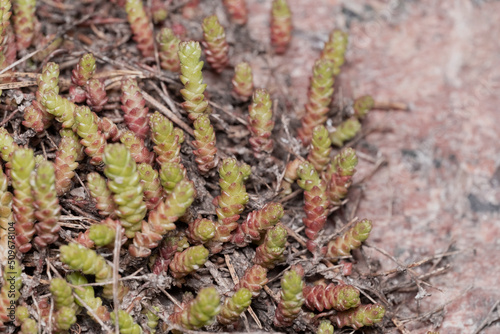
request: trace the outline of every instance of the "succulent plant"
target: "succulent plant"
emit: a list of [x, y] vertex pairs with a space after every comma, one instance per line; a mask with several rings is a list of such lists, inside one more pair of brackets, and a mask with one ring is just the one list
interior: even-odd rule
[[113, 194], [108, 188], [106, 184], [106, 180], [99, 174], [94, 172], [87, 175], [87, 185], [89, 189], [90, 193], [92, 197], [96, 202], [96, 207], [99, 211], [99, 214], [105, 217], [109, 216], [113, 217], [116, 216], [115, 212], [117, 207], [113, 199]]
[[138, 164], [145, 163], [152, 164], [155, 158], [154, 153], [150, 152], [146, 146], [143, 139], [138, 136], [132, 131], [128, 130], [121, 133], [120, 139], [121, 143], [125, 145], [129, 149], [130, 153], [133, 158]]
[[246, 170], [244, 165], [239, 165], [236, 159], [226, 157], [223, 161], [219, 169], [219, 173], [220, 177], [219, 184], [221, 188], [221, 195], [217, 197], [218, 208], [216, 210], [218, 218], [218, 223], [216, 226], [216, 241], [226, 242], [231, 239], [231, 232], [235, 230], [238, 226], [237, 222], [249, 199], [244, 185]]
[[9, 282], [3, 285], [0, 291], [0, 329], [4, 324], [13, 320], [10, 316], [10, 311], [16, 304], [21, 295], [20, 291], [22, 286], [22, 280], [21, 275], [22, 271], [21, 264], [15, 259], [11, 260], [4, 266], [3, 273], [4, 282]]
[[157, 36], [157, 41], [159, 45], [159, 50], [160, 64], [162, 69], [167, 70], [174, 72], [180, 72], [180, 63], [178, 53], [180, 40], [174, 33], [170, 28], [165, 27], [160, 30]]
[[157, 171], [153, 169], [151, 165], [146, 163], [142, 163], [138, 165], [138, 170], [143, 188], [144, 199], [148, 210], [153, 210], [164, 200], [165, 194], [161, 185], [160, 179]]
[[13, 2], [13, 22], [16, 39], [17, 47], [18, 50], [27, 49], [31, 45], [35, 30], [35, 26], [36, 18], [35, 14], [36, 0], [17, 0]]
[[71, 189], [72, 184], [72, 180], [75, 174], [74, 170], [78, 167], [78, 162], [77, 162], [79, 146], [80, 145], [74, 136], [69, 136], [65, 135], [65, 132], [62, 132], [62, 138], [56, 153], [56, 158], [54, 164], [56, 183], [55, 183], [57, 194], [60, 196], [64, 194]]
[[303, 292], [305, 299], [305, 303], [308, 308], [322, 312], [325, 310], [333, 309], [337, 311], [344, 311], [356, 307], [360, 305], [360, 293], [354, 286], [341, 284], [342, 285], [327, 284], [329, 285], [304, 286]]
[[288, 4], [286, 0], [273, 0], [272, 4], [271, 17], [271, 43], [276, 53], [281, 54], [285, 52], [291, 40], [292, 26], [292, 21], [291, 12]]
[[108, 100], [105, 87], [103, 81], [98, 79], [92, 79], [87, 82], [85, 89], [87, 96], [87, 105], [95, 112], [101, 112]]
[[336, 205], [341, 205], [343, 199], [347, 196], [348, 190], [352, 183], [352, 177], [356, 171], [355, 167], [357, 166], [358, 160], [355, 149], [349, 148], [345, 148], [333, 158], [326, 171], [322, 176], [328, 187], [327, 192], [331, 204]]
[[327, 167], [329, 160], [330, 162], [331, 143], [328, 132], [325, 126], [319, 125], [314, 128], [312, 136], [312, 142], [309, 154], [307, 159], [314, 167], [319, 174]]
[[12, 153], [11, 170], [12, 185], [14, 189], [14, 195], [12, 207], [14, 220], [15, 221], [16, 237], [15, 241], [17, 249], [22, 253], [28, 252], [32, 247], [30, 242], [35, 233], [34, 223], [35, 221], [35, 210], [34, 203], [35, 199], [32, 193], [32, 187], [30, 182], [35, 166], [35, 162], [33, 150], [29, 149], [19, 149]]
[[180, 162], [180, 146], [184, 141], [184, 133], [179, 129], [174, 127], [172, 122], [158, 112], [156, 112], [150, 116], [151, 131], [152, 135], [152, 140], [155, 144], [154, 149], [157, 155], [157, 160], [160, 165], [169, 162]]
[[[122, 310], [118, 310], [118, 321], [120, 332], [120, 333], [127, 334], [142, 334], [143, 332], [142, 328], [136, 323], [134, 321], [131, 315], [126, 312], [127, 311]], [[112, 321], [114, 321], [117, 316], [116, 312], [112, 312], [111, 317]]]
[[135, 79], [129, 78], [123, 80], [121, 87], [122, 93], [121, 97], [122, 109], [124, 113], [124, 119], [129, 129], [135, 133], [140, 139], [145, 139], [149, 132], [149, 122], [148, 113], [149, 109], [145, 105], [146, 101], [144, 99]]
[[18, 306], [16, 310], [16, 318], [17, 322], [21, 323], [21, 329], [19, 333], [22, 334], [38, 334], [38, 325], [36, 321], [30, 317], [29, 311], [27, 307], [25, 306]]
[[331, 60], [320, 59], [315, 62], [308, 92], [308, 101], [305, 106], [305, 114], [301, 120], [302, 126], [298, 129], [298, 134], [304, 146], [310, 145], [314, 129], [319, 125], [325, 125], [327, 118], [327, 114], [329, 110], [329, 106], [332, 101], [334, 89], [334, 83], [335, 79], [334, 74], [334, 65]]
[[134, 238], [135, 234], [141, 227], [141, 220], [145, 217], [147, 209], [143, 199], [143, 190], [135, 161], [132, 158], [129, 150], [123, 144], [108, 144], [104, 152], [103, 159], [105, 165], [104, 173], [109, 180], [108, 185], [109, 189], [114, 193], [113, 200], [117, 206], [116, 215], [121, 218], [122, 224], [125, 229], [127, 237]]
[[347, 326], [357, 329], [366, 326], [371, 326], [381, 321], [385, 313], [385, 309], [382, 305], [378, 304], [371, 305], [361, 305], [356, 308], [344, 312], [340, 312], [336, 315], [332, 317], [332, 321], [340, 328]]
[[194, 131], [195, 139], [192, 143], [196, 150], [192, 151], [196, 156], [195, 162], [198, 164], [198, 169], [202, 175], [209, 173], [208, 172], [212, 169], [217, 166], [218, 161], [217, 156], [216, 139], [214, 130], [207, 115], [202, 115], [194, 121]]
[[274, 226], [284, 216], [284, 210], [282, 204], [273, 202], [267, 204], [260, 210], [253, 211], [249, 213], [245, 221], [240, 225], [239, 225], [232, 238], [232, 242], [240, 247], [244, 247], [253, 241], [259, 241], [262, 237], [264, 232]]
[[[8, 177], [4, 173], [0, 165], [0, 249], [9, 250], [9, 229], [14, 223], [12, 212], [12, 203], [13, 195], [7, 191], [8, 181]], [[8, 259], [8, 251], [0, 253], [0, 263], [5, 263]]]
[[[154, 313], [150, 310], [149, 309], [145, 312], [147, 320], [147, 325], [149, 332], [149, 334], [156, 334], [156, 329], [158, 325], [159, 320], [159, 316]], [[156, 306], [152, 306], [152, 307], [156, 312], [160, 312], [160, 308]]]
[[75, 114], [74, 122], [76, 122], [76, 131], [81, 138], [81, 144], [86, 147], [84, 152], [91, 157], [91, 163], [95, 165], [100, 165], [103, 160], [103, 155], [106, 144], [106, 140], [104, 136], [98, 128], [98, 116], [85, 106], [75, 108], [74, 112]]
[[256, 249], [256, 253], [253, 262], [269, 269], [275, 268], [275, 265], [284, 260], [284, 256], [285, 246], [287, 238], [287, 231], [281, 224], [277, 224], [277, 225], [267, 231], [266, 235], [262, 244]]
[[12, 154], [15, 150], [17, 148], [17, 144], [14, 143], [14, 139], [12, 137], [7, 131], [4, 127], [0, 127], [0, 153], [3, 160], [3, 161], [8, 162], [7, 163], [11, 161], [12, 155]]
[[281, 298], [276, 311], [274, 321], [274, 325], [278, 327], [287, 327], [291, 326], [298, 315], [304, 302], [304, 299], [302, 291], [304, 284], [301, 269], [293, 268], [284, 273], [281, 283]]
[[249, 141], [252, 147], [254, 154], [257, 159], [264, 157], [266, 154], [270, 154], [273, 149], [273, 141], [270, 137], [274, 124], [272, 120], [272, 102], [267, 91], [263, 89], [257, 89], [253, 94], [252, 104], [249, 107], [248, 128], [251, 134]]
[[[77, 272], [74, 272], [67, 276], [67, 280], [73, 285], [75, 286], [74, 291], [76, 295], [82, 299], [97, 316], [100, 320], [105, 321], [109, 320], [110, 315], [107, 309], [103, 304], [101, 298], [95, 296], [94, 288], [84, 284], [88, 284], [88, 281], [85, 276]], [[77, 300], [76, 299], [75, 303], [82, 307], [85, 306]], [[93, 315], [89, 312], [87, 313], [93, 317]], [[86, 286], [79, 286], [84, 285]]]
[[204, 96], [203, 94], [207, 85], [203, 83], [203, 78], [202, 71], [203, 63], [200, 59], [201, 53], [201, 48], [198, 42], [190, 41], [188, 42], [181, 42], [179, 45], [179, 50], [178, 54], [181, 65], [181, 71], [180, 80], [184, 85], [184, 89], [181, 89], [181, 93], [185, 101], [182, 105], [184, 109], [188, 112], [189, 118], [193, 121], [203, 114], [209, 113], [208, 102], [204, 100]]
[[185, 231], [190, 240], [196, 243], [205, 243], [214, 238], [216, 231], [215, 223], [209, 219], [203, 218], [199, 218], [193, 222], [189, 223], [189, 228]]
[[353, 106], [354, 112], [357, 118], [359, 119], [363, 119], [367, 114], [374, 106], [375, 102], [373, 98], [369, 95], [365, 95], [358, 98], [354, 101]]
[[321, 59], [327, 59], [333, 62], [334, 66], [334, 74], [337, 75], [340, 73], [340, 68], [343, 64], [345, 60], [344, 56], [347, 48], [348, 42], [348, 34], [338, 29], [335, 29], [330, 33], [328, 41], [325, 44], [321, 54]]
[[250, 66], [247, 62], [243, 62], [236, 65], [235, 72], [234, 76], [232, 80], [233, 94], [236, 98], [244, 102], [245, 102], [252, 96], [254, 88], [252, 70]]
[[316, 334], [333, 334], [334, 332], [334, 328], [330, 321], [326, 320], [322, 320], [319, 325], [317, 330]]
[[198, 329], [212, 322], [220, 311], [220, 295], [214, 287], [208, 287], [200, 290], [196, 298], [187, 304], [184, 309], [171, 315], [168, 319], [173, 323], [179, 325], [188, 330]]
[[55, 309], [58, 310], [64, 307], [74, 308], [74, 310], [78, 309], [73, 296], [73, 290], [65, 279], [60, 278], [56, 277], [51, 280], [49, 289], [52, 294], [55, 305]]
[[233, 22], [239, 25], [245, 25], [247, 21], [248, 17], [248, 12], [245, 0], [223, 0], [223, 3], [225, 7], [229, 13]]
[[204, 41], [202, 42], [205, 49], [205, 53], [207, 61], [216, 72], [220, 73], [226, 66], [229, 60], [228, 56], [229, 48], [226, 38], [224, 28], [220, 24], [216, 15], [212, 15], [205, 18], [202, 25]]
[[35, 228], [37, 235], [34, 240], [35, 244], [40, 248], [44, 248], [53, 243], [58, 239], [61, 227], [58, 222], [61, 209], [57, 195], [55, 181], [55, 172], [53, 163], [44, 160], [38, 167], [36, 171], [36, 175], [34, 179], [32, 177], [32, 191], [34, 195], [35, 218], [39, 221], [35, 226]]
[[[71, 243], [68, 245], [64, 245], [60, 247], [60, 257], [61, 261], [69, 266], [73, 270], [81, 270], [84, 274], [95, 275], [96, 281], [98, 283], [106, 282], [103, 292], [103, 297], [109, 299], [113, 299], [113, 284], [108, 282], [112, 280], [113, 274], [113, 269], [102, 256], [98, 255], [95, 251], [88, 249], [81, 245], [76, 243]], [[121, 282], [119, 282], [118, 291], [118, 297], [120, 300], [124, 297], [128, 290]]]
[[94, 55], [91, 53], [87, 53], [82, 56], [76, 66], [72, 71], [72, 75], [71, 79], [72, 83], [78, 86], [84, 87], [87, 83], [93, 76], [96, 70], [96, 61]]
[[137, 47], [140, 51], [143, 57], [150, 57], [154, 55], [154, 42], [153, 33], [150, 20], [144, 9], [143, 2], [140, 0], [125, 0], [125, 9], [127, 13], [128, 21], [133, 34], [133, 38], [137, 44]]
[[298, 182], [299, 186], [304, 189], [304, 209], [306, 216], [303, 220], [304, 224], [306, 227], [306, 234], [309, 239], [307, 248], [312, 252], [315, 252], [316, 248], [316, 244], [314, 242], [318, 234], [323, 228], [326, 222], [327, 216], [327, 210], [329, 203], [326, 191], [326, 183], [320, 179], [318, 174], [314, 168], [310, 163], [306, 162], [299, 166], [297, 173], [300, 178]]
[[225, 299], [220, 313], [217, 318], [218, 322], [223, 325], [229, 325], [238, 322], [240, 316], [249, 306], [251, 304], [252, 294], [248, 289], [244, 288], [240, 288], [234, 293], [232, 297]]
[[336, 128], [330, 135], [330, 137], [332, 144], [338, 147], [342, 147], [346, 141], [348, 141], [355, 137], [361, 128], [361, 124], [356, 117], [352, 117], [339, 124]]
[[241, 288], [246, 288], [252, 293], [252, 297], [255, 298], [258, 296], [264, 285], [266, 285], [268, 281], [267, 274], [267, 269], [257, 264], [255, 264], [248, 268], [245, 272], [239, 283], [235, 285], [235, 290], [239, 290]]
[[174, 223], [179, 217], [183, 215], [194, 200], [195, 196], [194, 184], [191, 181], [181, 180], [174, 188], [171, 194], [164, 201], [160, 203], [156, 209], [149, 214], [148, 222], [142, 222], [142, 226], [141, 231], [136, 233], [132, 244], [130, 245], [129, 250], [132, 255], [138, 257], [145, 257], [150, 255], [152, 249], [158, 246], [160, 241], [167, 232], [175, 229], [176, 227]]
[[190, 247], [180, 253], [176, 253], [172, 261], [169, 266], [172, 276], [176, 278], [181, 278], [187, 275], [193, 271], [197, 269], [207, 261], [209, 253], [207, 249], [201, 245]]
[[329, 258], [335, 259], [342, 256], [349, 256], [351, 251], [360, 247], [362, 243], [369, 237], [372, 227], [372, 221], [365, 219], [356, 222], [353, 227], [348, 230], [341, 236], [335, 239], [330, 241], [324, 250], [325, 256]]
[[[54, 116], [57, 121], [61, 123], [64, 128], [71, 129], [75, 124], [75, 120], [78, 124], [84, 121], [83, 119], [76, 120], [78, 116], [76, 113], [77, 106], [72, 102], [65, 98], [59, 95], [57, 90], [49, 90], [44, 93], [39, 101], [43, 107], [45, 111]], [[90, 126], [91, 119], [85, 119], [86, 123], [82, 124], [82, 128]]]

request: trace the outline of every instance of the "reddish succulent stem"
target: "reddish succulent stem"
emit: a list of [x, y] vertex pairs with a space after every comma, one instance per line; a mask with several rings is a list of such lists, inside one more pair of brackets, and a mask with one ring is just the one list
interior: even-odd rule
[[144, 99], [136, 81], [130, 78], [131, 79], [125, 79], [122, 83], [122, 96], [121, 94], [122, 109], [125, 114], [124, 118], [128, 128], [137, 134], [140, 138], [145, 139], [149, 132], [149, 118], [147, 117], [149, 108], [145, 107], [146, 102]]
[[190, 246], [188, 242], [185, 235], [181, 233], [177, 232], [176, 234], [168, 236], [163, 240], [162, 244], [159, 248], [158, 256], [157, 256], [153, 265], [152, 272], [157, 275], [159, 275], [162, 273], [167, 273], [169, 265], [173, 258], [176, 253], [181, 251]]
[[254, 156], [258, 159], [265, 157], [268, 154], [272, 153], [274, 143], [271, 136], [274, 125], [272, 109], [272, 102], [269, 93], [263, 89], [258, 89], [254, 92], [251, 105], [249, 106], [248, 127], [251, 134], [250, 143], [254, 152]]
[[233, 22], [240, 25], [245, 25], [247, 21], [248, 16], [248, 12], [245, 0], [224, 0], [223, 3], [230, 15]]
[[274, 0], [272, 4], [271, 19], [271, 43], [274, 48], [276, 53], [281, 54], [285, 52], [289, 44], [291, 39], [292, 25], [291, 13], [288, 5], [286, 0]]
[[229, 50], [229, 46], [227, 42], [224, 29], [220, 24], [216, 16], [212, 15], [204, 19], [202, 27], [204, 32], [204, 40], [202, 43], [205, 49], [205, 53], [207, 61], [216, 72], [220, 73], [226, 66], [229, 60], [228, 56]]
[[253, 211], [249, 213], [246, 220], [240, 225], [239, 225], [237, 230], [233, 235], [232, 242], [241, 247], [245, 247], [251, 242], [260, 240], [264, 232], [274, 226], [284, 214], [282, 205], [278, 203], [270, 203], [260, 210]]
[[341, 285], [329, 284], [326, 286], [321, 285], [313, 286], [305, 286], [303, 290], [306, 306], [311, 309], [321, 312], [324, 310], [329, 310], [333, 309], [337, 311], [342, 311], [359, 306], [360, 303], [359, 292], [354, 286], [348, 285]]
[[366, 326], [371, 326], [381, 321], [385, 313], [385, 309], [382, 305], [378, 304], [374, 304], [372, 305], [361, 305], [358, 307], [345, 312], [341, 312], [331, 318], [332, 322], [336, 323], [336, 325], [340, 328], [347, 326], [357, 329]]
[[87, 103], [91, 108], [95, 112], [100, 112], [108, 100], [105, 89], [104, 82], [98, 79], [91, 79], [87, 84], [85, 88], [86, 92], [87, 99]]
[[192, 143], [196, 150], [192, 151], [196, 156], [195, 160], [198, 165], [198, 168], [201, 174], [206, 174], [217, 165], [218, 161], [216, 155], [217, 151], [215, 134], [213, 128], [207, 115], [203, 115], [194, 120], [194, 131], [195, 139]]
[[305, 114], [301, 121], [302, 125], [298, 132], [300, 138], [304, 146], [306, 146], [310, 144], [314, 128], [319, 125], [324, 125], [327, 119], [327, 114], [329, 110], [329, 106], [332, 100], [334, 90], [333, 86], [334, 82], [334, 65], [332, 61], [319, 59], [315, 63], [313, 70], [313, 75], [310, 80], [310, 84], [308, 92], [308, 101], [305, 107]]
[[98, 119], [98, 127], [101, 132], [105, 137], [106, 140], [110, 140], [114, 142], [119, 141], [122, 135], [122, 132], [113, 121], [106, 117], [103, 117]]
[[247, 269], [244, 274], [239, 283], [234, 286], [235, 291], [241, 288], [247, 288], [251, 292], [253, 297], [256, 298], [259, 294], [264, 285], [268, 283], [267, 273], [267, 269], [257, 264]]
[[189, 19], [193, 18], [198, 8], [200, 0], [189, 0], [184, 6], [182, 10], [182, 14], [184, 18]]
[[129, 24], [133, 34], [133, 39], [137, 44], [137, 48], [140, 50], [143, 57], [152, 57], [154, 54], [154, 44], [153, 33], [150, 20], [145, 11], [143, 5], [142, 0], [126, 0], [125, 7], [128, 17]]

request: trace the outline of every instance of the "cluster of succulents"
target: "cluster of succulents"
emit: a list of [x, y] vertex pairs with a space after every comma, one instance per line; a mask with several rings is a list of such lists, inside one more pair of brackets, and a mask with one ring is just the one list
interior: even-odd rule
[[[0, 155], [4, 165], [0, 170], [0, 221], [3, 229], [15, 225], [15, 243], [20, 261], [10, 271], [3, 256], [4, 273], [13, 272], [15, 293], [8, 295], [9, 280], [5, 276], [0, 294], [0, 325], [19, 326], [21, 333], [35, 333], [41, 325], [59, 333], [76, 330], [75, 324], [85, 316], [104, 332], [117, 324], [121, 333], [146, 333], [192, 330], [215, 324], [217, 329], [237, 329], [242, 315], [266, 289], [276, 300], [267, 304], [275, 312], [266, 329], [292, 330], [307, 327], [321, 333], [333, 333], [334, 328], [373, 326], [382, 321], [385, 311], [383, 304], [368, 304], [357, 286], [340, 283], [313, 282], [311, 276], [317, 273], [311, 264], [332, 263], [351, 257], [351, 252], [361, 247], [372, 229], [372, 220], [360, 219], [331, 239], [325, 230], [335, 209], [345, 204], [358, 161], [355, 150], [343, 146], [358, 133], [362, 120], [375, 103], [369, 95], [354, 100], [350, 116], [333, 128], [326, 124], [331, 111], [335, 81], [341, 70], [347, 45], [347, 34], [335, 29], [314, 66], [300, 128], [294, 130], [302, 145], [297, 145], [297, 155], [287, 163], [282, 161], [275, 123], [279, 124], [280, 107], [274, 104], [273, 91], [254, 87], [251, 63], [233, 64], [225, 29], [214, 13], [198, 23], [203, 35], [202, 43], [188, 39], [178, 26], [166, 22], [170, 10], [164, 1], [151, 1], [148, 9], [142, 0], [114, 1], [111, 5], [128, 20], [136, 57], [143, 57], [146, 64], [137, 71], [104, 71], [100, 64], [110, 60], [100, 52], [86, 52], [73, 62], [72, 72], [54, 60], [44, 61], [36, 82], [36, 90], [22, 110], [24, 139], [19, 136], [19, 123], [0, 128]], [[38, 24], [35, 18], [35, 1], [14, 1], [13, 32], [9, 25], [11, 2], [0, 0], [0, 69], [13, 62], [7, 56], [9, 46], [4, 40], [15, 36], [18, 50], [31, 47]], [[286, 0], [272, 0], [269, 31], [270, 42], [276, 54], [286, 54], [292, 38], [292, 12]], [[48, 284], [50, 299], [40, 298], [35, 309], [32, 299], [20, 293], [23, 268], [28, 267], [23, 254], [36, 253], [33, 280], [52, 272], [41, 284]], [[218, 106], [202, 73], [211, 69], [216, 77], [232, 73], [226, 96], [244, 116], [218, 114]], [[218, 268], [235, 253], [246, 258], [246, 266], [238, 267], [232, 285], [223, 288]], [[245, 26], [249, 12], [244, 0], [223, 0], [232, 25]], [[230, 140], [226, 126], [238, 118], [245, 127], [241, 131], [247, 135], [240, 150], [226, 149]], [[169, 107], [159, 108], [151, 103], [146, 77], [163, 80], [159, 95]], [[293, 218], [288, 200], [295, 198], [307, 241], [291, 227], [299, 221]], [[184, 17], [197, 17], [198, 1], [188, 1], [182, 10]], [[274, 165], [281, 169], [281, 180], [271, 182], [267, 171]], [[19, 301], [15, 322], [8, 316], [6, 306]], [[162, 291], [175, 302], [165, 302]], [[164, 291], [171, 288], [175, 297]], [[147, 280], [140, 288], [137, 281]]]

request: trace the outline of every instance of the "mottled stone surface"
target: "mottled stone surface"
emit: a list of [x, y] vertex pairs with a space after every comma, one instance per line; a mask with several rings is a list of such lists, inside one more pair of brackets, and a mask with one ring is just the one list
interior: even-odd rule
[[[351, 36], [347, 62], [341, 75], [340, 86], [344, 97], [372, 94], [377, 100], [405, 101], [413, 107], [411, 112], [373, 111], [364, 123], [364, 129], [385, 130], [371, 132], [358, 145], [359, 150], [373, 157], [381, 154], [389, 163], [363, 184], [364, 196], [356, 216], [373, 219], [375, 226], [370, 242], [384, 249], [403, 263], [407, 264], [444, 250], [455, 240], [454, 250], [465, 251], [444, 262], [452, 265], [450, 271], [429, 281], [440, 290], [428, 288], [432, 296], [424, 299], [418, 307], [411, 293], [398, 312], [402, 317], [425, 313], [446, 302], [442, 319], [434, 317], [441, 333], [472, 333], [500, 296], [500, 112], [500, 1], [475, 2], [463, 0], [381, 1], [356, 0], [334, 1], [289, 0], [294, 14], [294, 37], [291, 47], [283, 57], [270, 57], [271, 64], [287, 61], [276, 69], [277, 81], [286, 84], [280, 88], [291, 95], [291, 110], [300, 116], [302, 106], [305, 100], [309, 74], [329, 31], [336, 26], [347, 26]], [[268, 41], [268, 31], [262, 27], [268, 25], [270, 1], [249, 0], [250, 20], [250, 34], [255, 40]], [[267, 65], [254, 60], [256, 86], [272, 85]], [[412, 333], [424, 333], [433, 327], [429, 321], [407, 323], [407, 329]], [[380, 259], [384, 270], [397, 266], [371, 249], [366, 253]], [[366, 175], [373, 167], [373, 163], [361, 158], [359, 175]], [[481, 333], [500, 333], [500, 325], [497, 321]]]

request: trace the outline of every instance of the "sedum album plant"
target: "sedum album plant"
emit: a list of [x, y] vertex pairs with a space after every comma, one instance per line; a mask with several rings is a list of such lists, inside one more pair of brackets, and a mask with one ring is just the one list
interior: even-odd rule
[[143, 57], [149, 57], [153, 56], [154, 52], [154, 45], [153, 32], [151, 26], [150, 20], [145, 11], [143, 3], [141, 0], [125, 0], [125, 8], [127, 15], [128, 21], [133, 34], [133, 38], [137, 44], [137, 47], [141, 53]]
[[345, 311], [360, 305], [360, 291], [353, 286], [341, 284], [341, 285], [328, 284], [327, 286], [320, 285], [312, 286], [304, 286], [303, 292], [305, 299], [305, 303], [308, 308], [322, 312], [325, 310], [329, 310], [333, 309], [337, 311]]
[[347, 231], [341, 236], [330, 241], [327, 246], [324, 250], [326, 257], [334, 259], [343, 256], [349, 256], [351, 251], [360, 247], [363, 241], [367, 240], [371, 231], [372, 227], [372, 222], [366, 219], [362, 219], [364, 220], [357, 221], [352, 228]]
[[271, 27], [270, 31], [271, 39], [271, 45], [273, 46], [276, 53], [281, 54], [285, 52], [291, 40], [292, 26], [292, 18], [290, 9], [287, 0], [273, 0], [272, 4], [271, 17]]
[[332, 321], [340, 328], [347, 326], [357, 329], [366, 326], [372, 326], [377, 323], [381, 321], [385, 313], [385, 309], [382, 305], [378, 304], [371, 305], [361, 305], [356, 308], [349, 310], [349, 311], [337, 313], [337, 315], [332, 317]]
[[[14, 62], [17, 43], [20, 62], [2, 77], [4, 115], [0, 129], [0, 155], [3, 161], [0, 171], [0, 251], [9, 250], [12, 239], [16, 247], [12, 264], [12, 251], [0, 254], [4, 276], [0, 293], [0, 333], [9, 321], [7, 305], [18, 305], [17, 320], [8, 324], [10, 332], [37, 333], [40, 327], [51, 333], [153, 333], [199, 331], [251, 331], [258, 327], [267, 331], [332, 333], [343, 326], [356, 329], [381, 323], [386, 310], [382, 304], [361, 304], [371, 298], [384, 303], [382, 296], [365, 287], [376, 281], [352, 269], [352, 251], [362, 247], [376, 223], [364, 218], [341, 226], [351, 212], [349, 191], [356, 177], [358, 153], [346, 144], [360, 132], [363, 120], [376, 103], [370, 95], [334, 102], [334, 84], [345, 62], [349, 36], [336, 28], [314, 62], [303, 112], [294, 113], [296, 100], [278, 80], [263, 80], [259, 57], [267, 56], [272, 79], [280, 79], [278, 70], [293, 44], [292, 1], [271, 0], [265, 31], [271, 41], [271, 55], [263, 55], [267, 47], [245, 55], [244, 41], [260, 44], [246, 26], [254, 8], [244, 0], [223, 0], [216, 16], [209, 3], [195, 0], [187, 2], [124, 0], [89, 4], [0, 0], [0, 69]], [[51, 22], [74, 17], [74, 13], [83, 14], [61, 33]]]
[[232, 80], [233, 92], [232, 90], [233, 96], [242, 101], [245, 102], [252, 96], [254, 88], [253, 80], [253, 76], [251, 67], [248, 62], [243, 62], [238, 64], [235, 68], [235, 72], [234, 76]]
[[181, 65], [181, 72], [180, 79], [184, 86], [184, 88], [180, 91], [185, 101], [182, 105], [184, 109], [188, 112], [189, 119], [193, 121], [203, 114], [209, 113], [208, 103], [205, 99], [203, 94], [207, 85], [203, 83], [203, 78], [202, 71], [203, 63], [200, 59], [201, 55], [201, 48], [199, 42], [190, 41], [188, 42], [181, 42], [179, 45], [179, 50], [178, 54]]
[[323, 59], [318, 59], [315, 63], [312, 76], [310, 80], [310, 84], [308, 94], [308, 101], [305, 106], [305, 114], [301, 120], [302, 126], [298, 131], [299, 136], [305, 146], [309, 145], [311, 141], [312, 135], [315, 128], [320, 125], [325, 125], [329, 108], [333, 97], [335, 77], [334, 76], [334, 64], [332, 61]]
[[[88, 249], [81, 245], [76, 243], [71, 243], [68, 245], [64, 245], [60, 247], [60, 260], [73, 270], [80, 270], [87, 275], [94, 275], [97, 283], [104, 283], [103, 288], [102, 296], [107, 299], [113, 299], [113, 285], [110, 281], [113, 276], [113, 269], [102, 256], [98, 255], [95, 251]], [[124, 297], [128, 290], [122, 283], [119, 283], [118, 290], [118, 298], [121, 299]]]
[[322, 230], [326, 222], [329, 203], [326, 191], [326, 184], [319, 176], [312, 164], [305, 162], [299, 166], [297, 173], [300, 179], [297, 182], [300, 187], [304, 189], [304, 209], [306, 216], [303, 220], [304, 224], [306, 227], [305, 234], [309, 238], [308, 245], [308, 249], [312, 252], [314, 252], [316, 248], [316, 244], [314, 241], [317, 237], [318, 233]]
[[178, 55], [179, 46], [180, 40], [174, 33], [170, 28], [165, 27], [160, 30], [157, 36], [157, 42], [159, 46], [159, 55], [162, 69], [174, 72], [180, 72], [180, 63]]
[[13, 216], [15, 224], [16, 236], [15, 241], [17, 249], [22, 253], [28, 252], [32, 247], [31, 242], [36, 232], [34, 227], [35, 219], [35, 198], [33, 194], [33, 189], [30, 181], [35, 168], [34, 152], [30, 149], [19, 149], [12, 153], [11, 168], [11, 177], [14, 197], [12, 204]]
[[211, 323], [219, 313], [221, 309], [220, 304], [220, 295], [214, 287], [208, 287], [203, 289], [198, 293], [197, 297], [183, 306], [182, 310], [170, 315], [169, 320], [174, 324], [180, 325], [183, 328], [190, 330], [200, 329], [202, 327]]
[[268, 154], [272, 153], [273, 149], [273, 142], [270, 137], [275, 123], [272, 120], [272, 102], [269, 93], [263, 89], [258, 89], [254, 92], [251, 105], [249, 107], [248, 128], [251, 134], [250, 143], [254, 152], [254, 155], [258, 160]]
[[151, 249], [156, 248], [163, 237], [168, 232], [176, 229], [175, 223], [186, 211], [194, 200], [195, 194], [194, 186], [192, 182], [186, 180], [182, 180], [175, 186], [165, 200], [158, 205], [149, 215], [147, 224], [144, 220], [142, 223], [141, 231], [136, 233], [132, 244], [129, 248], [131, 255], [138, 257], [145, 257], [150, 255]]
[[235, 286], [235, 290], [238, 290], [242, 288], [247, 288], [252, 294], [253, 299], [257, 297], [262, 289], [268, 282], [267, 274], [269, 270], [257, 264], [255, 264], [248, 268], [245, 272], [239, 283]]
[[16, 45], [18, 50], [26, 49], [31, 45], [35, 31], [36, 18], [34, 14], [35, 14], [36, 4], [36, 0], [17, 0], [13, 2], [13, 23], [16, 41]]
[[143, 199], [143, 188], [140, 182], [139, 174], [137, 171], [137, 166], [126, 146], [119, 144], [108, 144], [105, 149], [103, 157], [103, 161], [105, 165], [104, 173], [108, 179], [108, 188], [114, 193], [113, 200], [117, 207], [116, 211], [116, 215], [121, 219], [122, 225], [125, 229], [126, 236], [130, 238], [134, 237], [137, 231], [141, 230], [141, 220], [145, 217], [147, 209]]
[[121, 99], [122, 104], [121, 108], [124, 113], [124, 119], [127, 127], [137, 135], [140, 139], [145, 139], [149, 132], [149, 124], [148, 113], [149, 109], [145, 105], [145, 101], [139, 88], [137, 82], [133, 79], [127, 79], [122, 82], [121, 88], [122, 92]]
[[181, 278], [196, 270], [206, 262], [208, 258], [209, 252], [204, 246], [200, 245], [187, 248], [182, 252], [177, 252], [169, 266], [171, 274], [175, 278]]
[[57, 196], [55, 180], [55, 172], [53, 164], [47, 161], [43, 161], [38, 166], [35, 176], [31, 178], [32, 191], [34, 198], [35, 218], [39, 221], [35, 226], [37, 236], [35, 237], [34, 242], [39, 248], [44, 248], [53, 243], [59, 238], [59, 231], [61, 227], [58, 221], [60, 217], [61, 208]]
[[153, 148], [157, 156], [156, 160], [161, 165], [168, 162], [180, 162], [180, 149], [181, 145], [184, 141], [184, 132], [178, 128], [174, 127], [172, 122], [158, 112], [156, 112], [150, 116], [152, 142], [155, 144]]
[[238, 322], [241, 314], [248, 308], [251, 303], [252, 298], [252, 294], [249, 289], [244, 288], [240, 288], [234, 293], [232, 297], [226, 298], [217, 319], [221, 325], [228, 325], [233, 324]]
[[233, 22], [239, 25], [245, 25], [247, 21], [248, 17], [248, 11], [245, 0], [223, 0], [223, 3], [226, 9], [230, 15]]
[[197, 156], [195, 160], [198, 165], [198, 169], [201, 174], [205, 175], [218, 164], [215, 132], [208, 116], [206, 115], [202, 115], [195, 120], [193, 124], [194, 128], [194, 135], [196, 140], [192, 142], [193, 146], [197, 149], [192, 152]]
[[216, 15], [212, 15], [204, 19], [202, 25], [204, 41], [202, 42], [205, 49], [205, 53], [207, 61], [216, 72], [220, 73], [227, 65], [229, 61], [228, 55], [229, 51], [229, 46], [227, 42], [224, 29], [220, 24]]
[[297, 317], [301, 309], [304, 299], [302, 291], [304, 283], [303, 282], [303, 268], [297, 265], [285, 273], [281, 281], [281, 298], [276, 311], [274, 319], [274, 325], [277, 327], [283, 327], [290, 326]]

